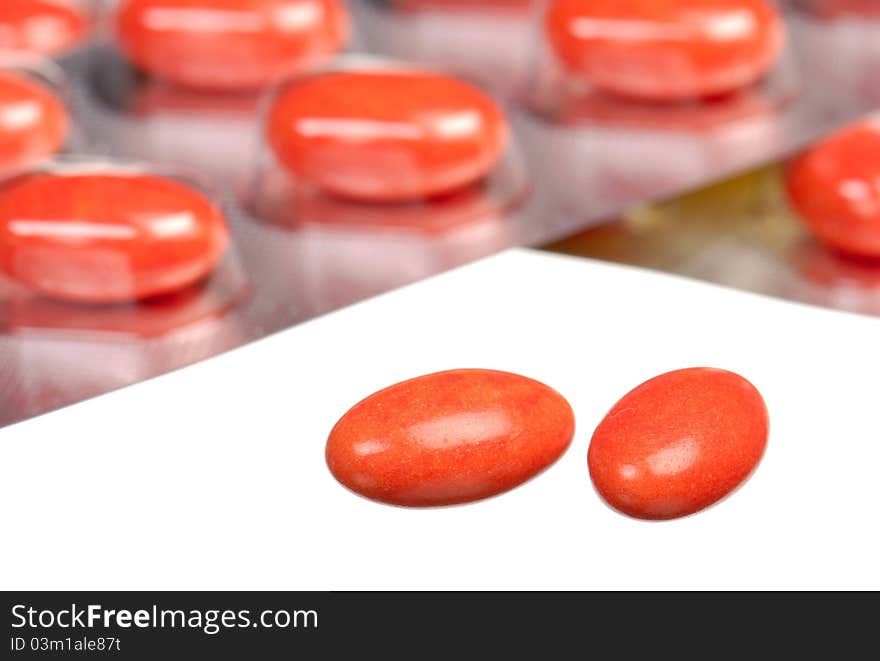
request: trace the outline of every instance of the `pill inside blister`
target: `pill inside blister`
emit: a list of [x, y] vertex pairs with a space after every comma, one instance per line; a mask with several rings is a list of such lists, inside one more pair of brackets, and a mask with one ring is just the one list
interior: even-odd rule
[[847, 254], [870, 258], [880, 258], [880, 130], [880, 119], [875, 118], [849, 126], [821, 141], [793, 161], [786, 170], [786, 187], [791, 205], [816, 237], [825, 245]]
[[229, 238], [222, 212], [198, 190], [171, 179], [148, 174], [93, 170], [80, 172], [36, 172], [15, 177], [0, 186], [0, 267], [11, 278], [48, 297], [84, 303], [112, 303], [134, 301], [177, 291], [208, 277], [226, 250]]
[[61, 150], [67, 138], [70, 126], [68, 113], [64, 105], [52, 90], [37, 81], [17, 72], [0, 70], [0, 174], [7, 174], [14, 170], [34, 164]]
[[750, 85], [761, 79], [777, 61], [784, 45], [784, 26], [776, 9], [766, 0], [725, 0], [709, 3], [698, 0], [657, 0], [645, 2], [550, 0], [546, 16], [546, 34], [553, 51], [566, 71], [603, 91], [629, 98], [660, 102], [693, 100], [725, 94]]
[[281, 164], [295, 177], [328, 192], [343, 197], [376, 202], [394, 202], [423, 199], [456, 191], [486, 177], [503, 157], [509, 141], [509, 128], [504, 112], [489, 96], [467, 83], [448, 76], [424, 72], [379, 70], [375, 71], [337, 71], [310, 76], [292, 83], [279, 93], [270, 111], [267, 130], [269, 143]]
[[18, 50], [51, 55], [60, 54], [80, 44], [88, 36], [90, 20], [84, 4], [77, 0], [3, 0], [0, 4], [0, 50]]
[[121, 0], [116, 19], [117, 40], [122, 50], [135, 65], [151, 75], [178, 85], [209, 90], [238, 90], [257, 89], [327, 61], [345, 47], [350, 30], [347, 10], [341, 0], [197, 0]]

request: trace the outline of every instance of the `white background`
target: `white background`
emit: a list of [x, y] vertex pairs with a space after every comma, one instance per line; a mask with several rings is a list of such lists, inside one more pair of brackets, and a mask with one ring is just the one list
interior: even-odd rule
[[[565, 588], [880, 588], [878, 393], [880, 320], [797, 305], [635, 269], [525, 251], [512, 251], [320, 319], [195, 366], [0, 431], [0, 497], [4, 538], [0, 550], [0, 585], [5, 588], [136, 589]], [[324, 466], [324, 442], [331, 427], [350, 406], [373, 391], [414, 375], [458, 367], [485, 367], [517, 372], [543, 381], [565, 394], [576, 410], [578, 428], [572, 448], [552, 469], [518, 489], [490, 500], [452, 508], [411, 510], [379, 505], [357, 497], [337, 484]], [[771, 434], [767, 454], [750, 482], [714, 508], [681, 520], [653, 524], [626, 518], [607, 508], [593, 492], [585, 459], [591, 432], [612, 404], [635, 385], [666, 370], [706, 364], [739, 372], [761, 389], [770, 410]]]

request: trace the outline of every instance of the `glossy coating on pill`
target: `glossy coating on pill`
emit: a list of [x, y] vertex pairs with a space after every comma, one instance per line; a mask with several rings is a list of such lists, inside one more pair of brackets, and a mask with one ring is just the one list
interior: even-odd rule
[[20, 176], [0, 187], [0, 267], [10, 277], [40, 293], [53, 298], [77, 302], [108, 303], [132, 301], [178, 291], [207, 277], [226, 250], [229, 235], [221, 212], [203, 194], [177, 181], [149, 175], [109, 174], [63, 174], [37, 173]]
[[53, 55], [61, 53], [77, 45], [86, 38], [89, 28], [89, 18], [80, 0], [1, 0], [0, 5], [0, 50], [20, 50], [29, 52]]
[[56, 96], [47, 87], [23, 75], [10, 72], [0, 72], [0, 174], [6, 174], [16, 169], [32, 165], [62, 149], [69, 131], [69, 120], [66, 108]]
[[508, 144], [509, 130], [504, 112], [489, 96], [467, 83], [448, 76], [414, 71], [351, 71], [315, 75], [293, 84], [281, 92], [270, 111], [267, 130], [269, 142], [278, 160], [296, 179], [330, 193], [359, 200], [389, 202], [422, 199], [458, 190], [485, 178], [499, 162]]
[[544, 384], [516, 374], [482, 369], [461, 369], [425, 375], [385, 388], [357, 404], [340, 419], [330, 434], [326, 448], [326, 460], [332, 474], [341, 484], [368, 498], [390, 504], [419, 507], [455, 504], [478, 500], [512, 489], [544, 470], [565, 452], [574, 434], [574, 414], [564, 397]]
[[751, 383], [733, 372], [709, 368], [690, 368], [667, 373], [647, 381], [623, 397], [602, 420], [592, 437], [588, 454], [589, 472], [595, 487], [604, 500], [614, 508], [633, 517], [645, 519], [669, 519], [688, 515], [703, 509], [723, 498], [745, 481], [761, 460], [767, 444], [769, 428], [768, 412], [761, 395]]
[[725, 94], [754, 83], [764, 76], [777, 60], [784, 44], [784, 25], [776, 9], [766, 0], [564, 0], [550, 0], [546, 16], [546, 33], [553, 51], [565, 69], [604, 91], [623, 96], [650, 101], [684, 101]]
[[122, 50], [135, 65], [151, 75], [181, 86], [212, 90], [241, 90], [261, 88], [325, 62], [344, 48], [349, 37], [350, 21], [344, 4], [339, 0], [123, 0], [117, 14], [117, 40]]
[[786, 170], [785, 182], [789, 200], [793, 209], [820, 242], [831, 248], [845, 253], [868, 258], [880, 258], [880, 118], [851, 125], [820, 142], [792, 162]]

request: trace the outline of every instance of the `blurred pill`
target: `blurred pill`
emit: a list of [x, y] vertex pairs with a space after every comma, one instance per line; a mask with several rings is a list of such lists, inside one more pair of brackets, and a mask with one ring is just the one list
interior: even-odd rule
[[880, 119], [860, 122], [845, 128], [820, 142], [792, 162], [786, 170], [785, 180], [790, 203], [815, 236], [824, 244], [841, 252], [868, 258], [880, 258]]
[[12, 72], [0, 71], [0, 175], [36, 163], [57, 152], [64, 146], [69, 130], [69, 118], [66, 108], [50, 89], [26, 76]]
[[551, 0], [546, 16], [546, 29], [551, 46], [565, 69], [600, 89], [618, 95], [650, 101], [684, 101], [726, 94], [754, 83], [764, 76], [777, 60], [784, 44], [784, 25], [776, 9], [766, 0], [619, 0]]
[[203, 89], [228, 90], [256, 89], [324, 62], [344, 48], [349, 32], [349, 18], [345, 6], [338, 0], [122, 0], [117, 16], [117, 39], [122, 50], [135, 65], [151, 75], [178, 85]]
[[319, 74], [291, 84], [278, 96], [269, 114], [268, 140], [277, 157], [293, 176], [332, 194], [354, 199], [387, 202], [421, 199], [458, 190], [487, 176], [503, 156], [509, 140], [509, 126], [503, 111], [490, 97], [471, 85], [451, 77], [414, 71], [356, 71]]
[[91, 172], [60, 174], [41, 172], [15, 177], [0, 188], [0, 266], [10, 277], [49, 297], [77, 302], [106, 303], [133, 301], [173, 292], [202, 280], [212, 271], [226, 250], [229, 235], [221, 211], [203, 194], [177, 181], [145, 174], [101, 173]]

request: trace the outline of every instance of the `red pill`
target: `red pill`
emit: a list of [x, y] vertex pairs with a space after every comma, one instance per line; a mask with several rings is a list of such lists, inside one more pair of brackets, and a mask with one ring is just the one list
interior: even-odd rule
[[817, 238], [826, 245], [841, 252], [869, 258], [880, 258], [880, 120], [861, 122], [846, 128], [821, 142], [793, 161], [786, 171], [785, 180], [789, 201]]
[[691, 368], [663, 374], [639, 386], [618, 401], [595, 430], [588, 453], [590, 475], [599, 494], [614, 508], [633, 517], [644, 519], [671, 519], [697, 512], [721, 499], [746, 480], [760, 461], [766, 448], [769, 427], [768, 414], [763, 399], [753, 385], [739, 375], [719, 369]]
[[349, 31], [349, 14], [340, 0], [123, 0], [117, 14], [117, 37], [123, 51], [135, 65], [151, 75], [181, 86], [220, 90], [242, 90], [259, 88], [328, 60], [345, 46]]
[[88, 35], [89, 19], [84, 7], [76, 0], [1, 0], [0, 5], [0, 50], [20, 50], [44, 54], [57, 54], [78, 44]]
[[601, 90], [627, 97], [651, 101], [682, 101], [722, 95], [752, 84], [764, 76], [777, 60], [784, 44], [784, 25], [776, 9], [766, 0], [582, 0], [552, 0], [546, 16], [546, 27], [551, 45], [565, 67]]
[[507, 491], [533, 477], [555, 462], [569, 446], [574, 432], [574, 414], [564, 397], [544, 384], [516, 374], [480, 369], [461, 369], [426, 375], [394, 385], [369, 396], [346, 413], [331, 431], [326, 448], [326, 461], [334, 477], [348, 488], [368, 498], [390, 504], [405, 506], [439, 506], [475, 501]]
[[502, 109], [485, 93], [466, 83], [447, 76], [412, 71], [333, 72], [311, 76], [286, 88], [273, 103], [268, 122], [268, 140], [280, 162], [299, 180], [330, 193], [359, 200], [386, 202], [415, 200], [452, 192], [481, 180], [489, 174], [505, 152], [509, 137], [508, 123]]
[[8, 275], [35, 290], [53, 298], [86, 303], [109, 303], [139, 300], [179, 290], [207, 277], [228, 247], [228, 232], [221, 212], [202, 194], [174, 180], [142, 174], [65, 174], [37, 173], [17, 177], [0, 188], [0, 266]]
[[68, 133], [69, 121], [66, 109], [50, 90], [27, 77], [7, 72], [0, 72], [0, 175], [33, 164], [60, 150], [64, 145]]

